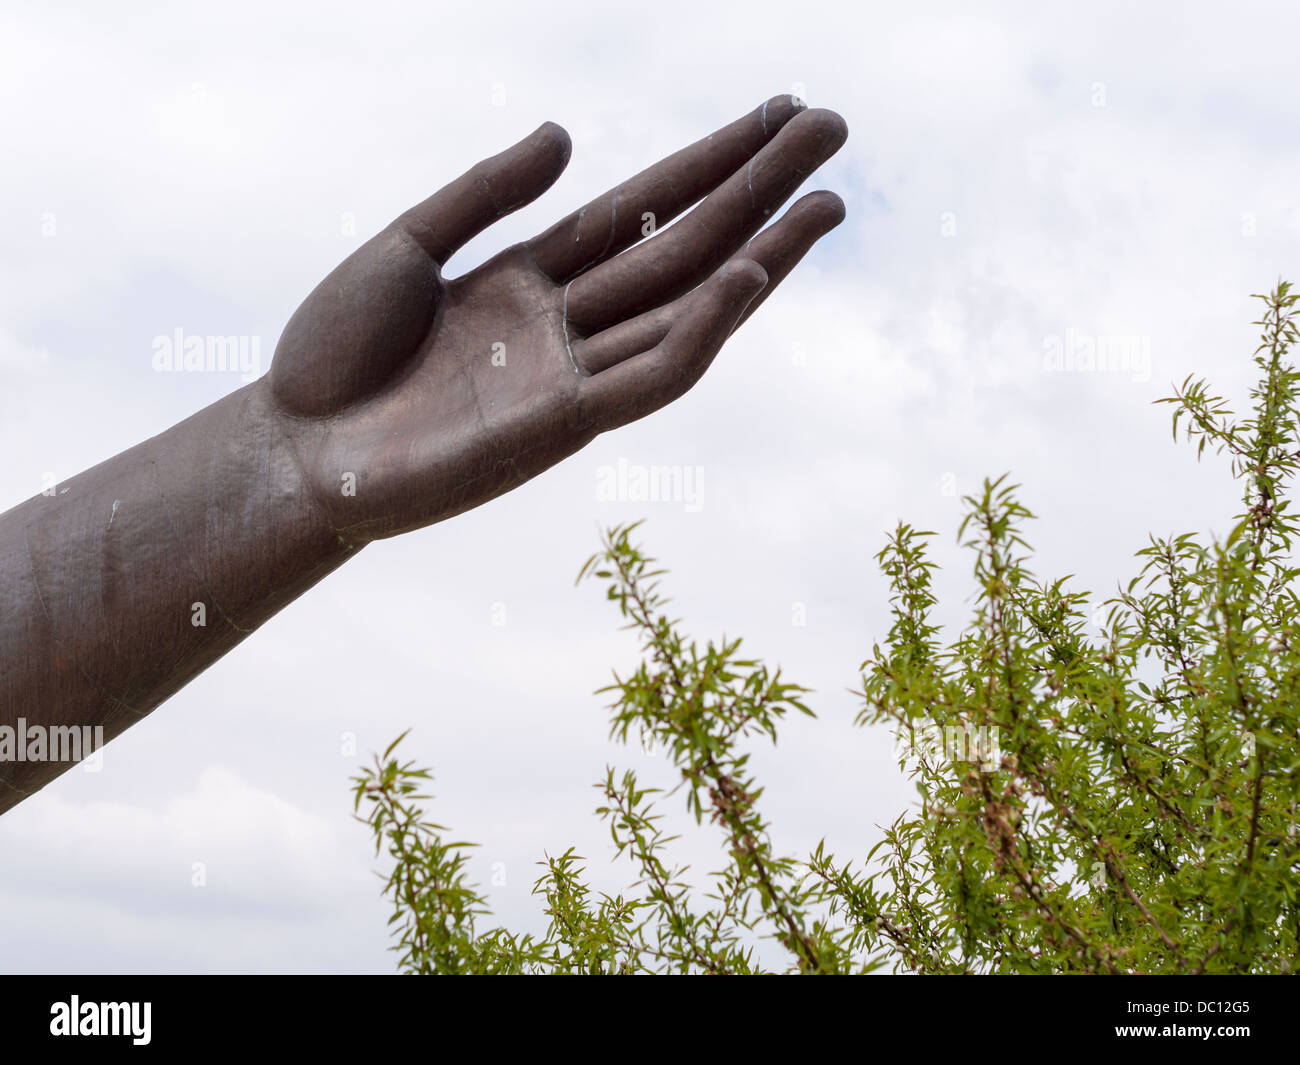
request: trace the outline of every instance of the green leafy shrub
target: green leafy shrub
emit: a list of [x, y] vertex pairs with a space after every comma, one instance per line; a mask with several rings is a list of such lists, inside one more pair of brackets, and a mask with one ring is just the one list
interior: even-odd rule
[[1288, 973], [1300, 954], [1298, 798], [1300, 791], [1296, 569], [1291, 558], [1296, 527], [1287, 493], [1298, 459], [1297, 372], [1289, 361], [1296, 297], [1285, 282], [1266, 298], [1250, 413], [1240, 421], [1203, 382], [1187, 379], [1171, 398], [1174, 434], [1228, 455], [1245, 488], [1244, 509], [1223, 543], [1180, 534], [1139, 550], [1142, 570], [1105, 604], [1108, 612], [1091, 634], [1085, 594], [1032, 576], [1023, 528], [1032, 516], [1003, 477], [968, 499], [959, 537], [975, 559], [976, 609], [964, 632], [947, 644], [934, 621], [929, 534], [901, 524], [877, 558], [891, 585], [892, 628], [862, 666], [860, 725], [890, 725], [920, 797], [859, 864], [839, 861], [821, 846], [805, 861], [774, 853], [744, 741], [776, 735], [785, 713], [805, 713], [805, 690], [741, 655], [739, 639], [701, 646], [683, 636], [658, 589], [661, 572], [631, 539], [636, 525], [613, 528], [578, 578], [599, 580], [641, 642], [644, 660], [635, 672], [612, 683], [612, 734], [623, 742], [633, 735], [667, 752], [690, 814], [719, 831], [726, 865], [699, 888], [687, 883], [656, 812], [663, 793], [628, 772], [607, 771], [601, 808], [617, 850], [637, 871], [628, 896], [592, 895], [573, 851], [549, 859], [536, 887], [550, 922], [541, 938], [477, 929], [488, 900], [466, 882], [467, 843], [446, 842], [421, 805], [428, 772], [394, 758], [397, 742], [354, 780], [355, 808], [395, 866], [386, 884], [402, 971], [414, 973], [755, 973], [759, 938], [779, 944], [786, 972], [859, 973], [883, 967], [925, 973]]

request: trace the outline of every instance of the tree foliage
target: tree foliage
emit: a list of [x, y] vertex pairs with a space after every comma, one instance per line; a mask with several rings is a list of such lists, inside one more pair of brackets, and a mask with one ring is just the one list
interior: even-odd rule
[[[927, 973], [1284, 973], [1300, 958], [1298, 801], [1300, 797], [1300, 649], [1290, 485], [1300, 454], [1299, 374], [1290, 361], [1297, 298], [1284, 282], [1263, 300], [1257, 382], [1241, 420], [1203, 381], [1186, 380], [1171, 397], [1174, 436], [1227, 455], [1244, 489], [1243, 509], [1223, 541], [1186, 534], [1152, 540], [1138, 552], [1140, 570], [1093, 614], [1087, 594], [1033, 576], [1024, 528], [1032, 516], [1003, 477], [968, 499], [958, 537], [973, 559], [976, 606], [966, 628], [949, 643], [936, 623], [928, 533], [901, 523], [877, 558], [891, 586], [892, 629], [862, 665], [860, 725], [892, 727], [919, 799], [860, 861], [842, 861], [820, 846], [804, 860], [775, 852], [746, 749], [756, 736], [775, 740], [787, 712], [809, 714], [804, 689], [741, 654], [738, 638], [700, 646], [683, 635], [658, 588], [662, 573], [633, 541], [636, 524], [612, 529], [578, 578], [600, 581], [644, 651], [638, 669], [610, 685], [613, 737], [653, 744], [667, 753], [688, 812], [719, 833], [725, 864], [698, 886], [689, 883], [661, 826], [663, 793], [628, 771], [607, 770], [598, 814], [637, 875], [626, 896], [596, 895], [585, 885], [583, 859], [571, 851], [548, 859], [536, 886], [550, 923], [542, 937], [479, 930], [488, 902], [466, 879], [467, 844], [446, 841], [422, 808], [427, 771], [395, 759], [396, 742], [354, 781], [356, 809], [394, 865], [386, 884], [402, 971], [414, 973], [752, 973], [773, 969], [806, 974], [864, 972], [880, 968]], [[759, 961], [763, 937], [775, 944], [782, 962]]]

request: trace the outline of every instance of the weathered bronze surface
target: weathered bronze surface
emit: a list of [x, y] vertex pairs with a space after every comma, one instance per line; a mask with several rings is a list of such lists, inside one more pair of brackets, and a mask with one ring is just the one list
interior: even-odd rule
[[[630, 179], [530, 240], [508, 248], [466, 275], [448, 280], [441, 271], [451, 254], [491, 223], [542, 195], [565, 169], [572, 148], [565, 130], [549, 122], [514, 147], [486, 160], [399, 218], [350, 256], [309, 295], [285, 328], [268, 374], [159, 435], [0, 515], [0, 811], [6, 810], [69, 768], [66, 731], [100, 728], [106, 741], [137, 721], [367, 543], [449, 518], [510, 490], [582, 448], [600, 433], [639, 419], [679, 397], [700, 378], [724, 342], [822, 236], [843, 219], [843, 203], [833, 192], [812, 192], [755, 238], [768, 219], [846, 139], [843, 119], [782, 96]], [[642, 239], [649, 220], [662, 230]], [[699, 202], [676, 225], [661, 227]]]

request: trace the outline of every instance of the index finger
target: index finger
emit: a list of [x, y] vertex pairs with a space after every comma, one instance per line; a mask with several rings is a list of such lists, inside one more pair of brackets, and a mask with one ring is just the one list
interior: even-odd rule
[[701, 199], [734, 173], [775, 136], [786, 123], [807, 107], [794, 96], [785, 95], [772, 98], [745, 116], [655, 164], [579, 209], [527, 243], [539, 268], [557, 284], [565, 283], [585, 270], [622, 251], [641, 240], [648, 220], [657, 229]]

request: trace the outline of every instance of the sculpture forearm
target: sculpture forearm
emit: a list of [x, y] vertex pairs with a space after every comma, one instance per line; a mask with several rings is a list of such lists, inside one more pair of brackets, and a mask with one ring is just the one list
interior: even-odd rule
[[[353, 553], [334, 533], [310, 494], [291, 452], [280, 439], [264, 381], [256, 381], [161, 434], [0, 515], [0, 730], [18, 725], [102, 727], [105, 741], [140, 719]], [[68, 761], [17, 759], [0, 734], [0, 813], [70, 768]]]

